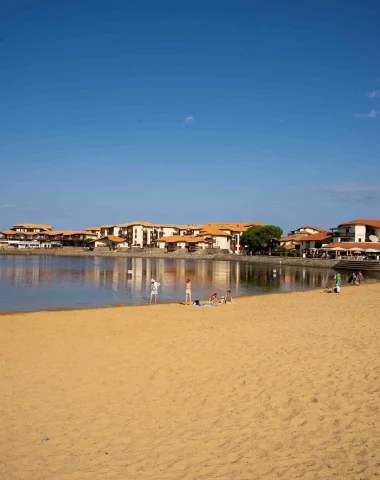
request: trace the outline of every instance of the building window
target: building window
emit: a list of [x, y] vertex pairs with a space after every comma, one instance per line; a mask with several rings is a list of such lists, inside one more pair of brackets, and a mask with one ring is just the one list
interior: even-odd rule
[[362, 240], [363, 239], [359, 238], [359, 242], [362, 242]]

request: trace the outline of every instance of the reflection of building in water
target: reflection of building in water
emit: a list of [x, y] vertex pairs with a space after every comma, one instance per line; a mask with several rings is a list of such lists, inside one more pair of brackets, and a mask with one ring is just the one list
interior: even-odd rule
[[138, 289], [141, 290], [144, 282], [145, 285], [146, 283], [146, 278], [143, 277], [143, 259], [141, 258], [133, 258], [132, 261], [132, 267], [133, 275], [131, 280], [129, 281], [132, 283], [133, 287]]
[[233, 274], [231, 277], [230, 282], [230, 286], [231, 290], [233, 287], [235, 290], [235, 294], [239, 293], [240, 280], [240, 276], [241, 266], [240, 262], [236, 262], [236, 263], [233, 270]]
[[[226, 289], [231, 288], [233, 295], [238, 295], [291, 290], [324, 285], [331, 285], [334, 272], [328, 269], [314, 269], [267, 265], [260, 265], [248, 263], [221, 261], [170, 259], [108, 258], [24, 257], [5, 257], [0, 257], [0, 281], [5, 295], [7, 284], [19, 287], [36, 287], [43, 288], [45, 284], [58, 286], [54, 293], [54, 289], [46, 290], [48, 295], [60, 295], [60, 285], [65, 283], [65, 289], [75, 289], [82, 285], [87, 285], [82, 294], [88, 298], [101, 298], [100, 290], [109, 291], [115, 300], [115, 292], [119, 292], [123, 300], [139, 303], [146, 301], [151, 277], [159, 281], [162, 286], [160, 290], [165, 298], [178, 299], [183, 298], [186, 278], [190, 278], [193, 285], [193, 292], [205, 298], [214, 292], [224, 296]], [[132, 270], [134, 275], [128, 276], [128, 270]], [[107, 292], [102, 292], [103, 298], [107, 298]], [[272, 272], [276, 268], [276, 277]]]

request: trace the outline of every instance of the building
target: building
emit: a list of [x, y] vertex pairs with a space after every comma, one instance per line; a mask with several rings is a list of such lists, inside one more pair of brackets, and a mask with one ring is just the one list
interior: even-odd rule
[[97, 238], [100, 238], [101, 227], [99, 226], [95, 226], [97, 227], [91, 227], [86, 229], [85, 231], [89, 233], [87, 234], [93, 235]]
[[24, 224], [20, 223], [22, 224], [16, 224], [10, 229], [12, 230], [19, 233], [38, 233], [46, 231], [52, 230], [53, 227], [49, 225], [39, 224]]
[[120, 226], [118, 225], [113, 224], [109, 225], [105, 225], [101, 226], [99, 231], [97, 234], [98, 238], [103, 238], [109, 235], [118, 236], [119, 236], [121, 232], [120, 230]]
[[231, 251], [231, 242], [232, 236], [230, 232], [228, 231], [221, 230], [216, 227], [209, 226], [207, 227], [202, 227], [202, 228], [199, 234], [199, 237], [205, 240], [209, 244], [210, 248]]
[[301, 243], [304, 238], [311, 235], [323, 235], [327, 233], [325, 229], [318, 227], [306, 225], [298, 228], [294, 230], [290, 231], [288, 235], [283, 237], [279, 241], [279, 245], [278, 250], [283, 251], [302, 250], [302, 246]]
[[25, 245], [29, 248], [51, 247], [55, 245], [80, 247], [86, 245], [86, 241], [89, 239], [96, 238], [96, 235], [84, 230], [60, 230], [54, 231], [51, 226], [47, 225], [33, 224], [16, 224], [11, 229], [3, 230], [0, 234], [0, 238], [10, 246], [19, 247], [24, 247]]
[[170, 252], [178, 250], [186, 250], [190, 252], [196, 251], [200, 249], [204, 249], [208, 247], [208, 242], [200, 237], [196, 237], [189, 235], [175, 235], [173, 236], [163, 237], [157, 240], [160, 249], [167, 248], [167, 251]]
[[142, 221], [134, 221], [123, 224], [119, 224], [120, 232], [120, 236], [126, 239], [129, 246], [132, 247], [147, 247], [154, 248], [157, 240], [163, 237], [168, 237], [176, 235], [194, 235], [198, 234], [200, 230], [200, 226], [196, 225], [161, 224], [159, 223], [154, 224], [150, 222]]
[[300, 239], [300, 248], [301, 252], [309, 252], [315, 250], [317, 250], [329, 245], [333, 240], [333, 236], [332, 232], [326, 232], [322, 233], [318, 233], [310, 235], [305, 236]]
[[[135, 221], [126, 223], [105, 225], [92, 227], [82, 230], [53, 230], [53, 226], [33, 224], [16, 224], [11, 229], [0, 232], [0, 238], [7, 240], [30, 241], [34, 240], [43, 242], [45, 247], [59, 242], [62, 246], [85, 246], [89, 240], [99, 240], [99, 242], [91, 242], [91, 246], [112, 246], [116, 243], [130, 248], [137, 247], [161, 248], [167, 244], [170, 249], [181, 248], [194, 249], [210, 247], [232, 253], [241, 254], [245, 247], [241, 243], [241, 235], [251, 226], [264, 226], [259, 222], [209, 223], [204, 225], [192, 224], [177, 224], [155, 223], [143, 221]], [[187, 237], [186, 242], [159, 242], [159, 239], [177, 237]], [[117, 242], [110, 239], [117, 238], [121, 240]], [[190, 239], [197, 237], [197, 241]]]
[[45, 232], [39, 236], [39, 240], [48, 243], [58, 243], [64, 246], [78, 247], [82, 247], [86, 245], [88, 240], [96, 238], [96, 235], [88, 232], [87, 230], [58, 230], [56, 231]]
[[120, 231], [119, 236], [123, 238], [127, 243], [129, 247], [133, 246], [143, 248], [141, 247], [149, 246], [153, 247], [153, 243], [159, 236], [158, 230], [152, 223], [143, 221], [135, 221], [117, 225]]
[[334, 241], [339, 242], [354, 242], [358, 243], [367, 242], [376, 242], [380, 241], [380, 220], [366, 220], [360, 219], [347, 222], [341, 224], [336, 228], [331, 229], [333, 233]]
[[118, 237], [113, 235], [109, 235], [98, 239], [95, 239], [87, 243], [87, 246], [90, 248], [98, 247], [102, 248], [106, 248], [107, 247], [111, 249], [114, 249], [118, 247], [124, 247], [124, 248], [128, 246], [126, 240], [120, 237]]
[[290, 232], [289, 235], [297, 234], [306, 235], [321, 233], [325, 232], [327, 230], [319, 227], [311, 226], [306, 225]]
[[202, 226], [199, 235], [210, 243], [211, 247], [223, 250], [228, 250], [229, 253], [240, 254], [245, 250], [245, 246], [241, 244], [241, 236], [250, 226], [264, 226], [265, 224], [258, 222], [239, 222], [235, 223], [209, 223]]

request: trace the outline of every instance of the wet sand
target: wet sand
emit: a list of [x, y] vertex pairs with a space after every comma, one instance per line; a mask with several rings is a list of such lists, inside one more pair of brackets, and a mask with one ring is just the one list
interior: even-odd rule
[[0, 478], [6, 480], [87, 480], [267, 479], [339, 479], [372, 480], [380, 475], [380, 284], [361, 287], [343, 287], [341, 295], [323, 294], [319, 291], [238, 298], [235, 305], [206, 308], [167, 305], [21, 314], [0, 316], [1, 345], [0, 350]]

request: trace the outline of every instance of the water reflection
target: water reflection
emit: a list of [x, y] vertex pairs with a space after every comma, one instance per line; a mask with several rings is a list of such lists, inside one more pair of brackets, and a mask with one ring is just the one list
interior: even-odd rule
[[[0, 256], [0, 311], [30, 310], [50, 308], [103, 306], [117, 303], [128, 304], [146, 303], [149, 297], [150, 279], [155, 278], [160, 284], [159, 301], [177, 301], [183, 299], [185, 279], [190, 278], [193, 285], [193, 298], [203, 299], [215, 292], [221, 295], [230, 287], [234, 296], [306, 289], [331, 284], [334, 271], [329, 269], [311, 269], [280, 266], [260, 265], [219, 261], [129, 258], [26, 256]], [[133, 270], [133, 275], [128, 275], [129, 270]]]

